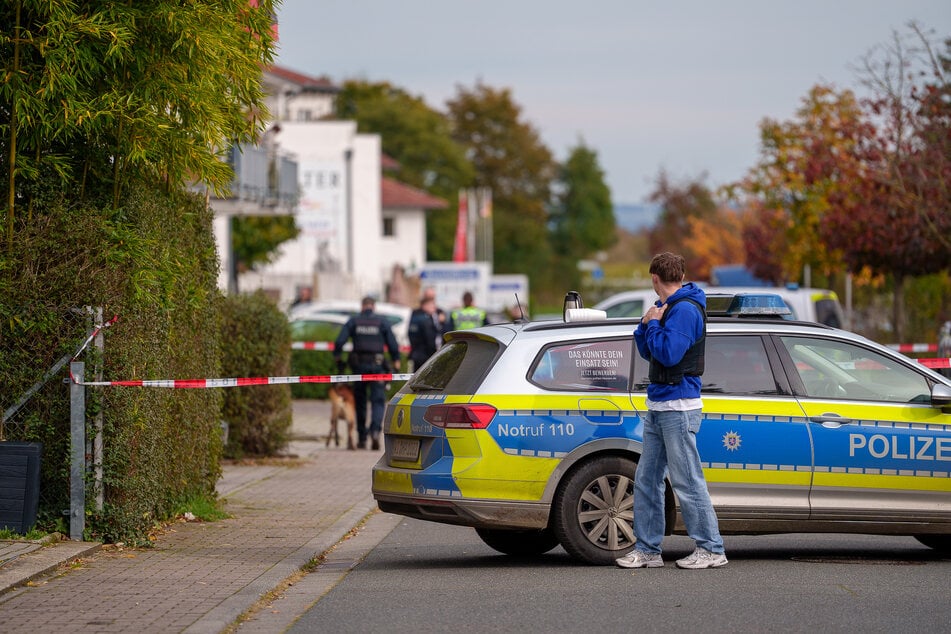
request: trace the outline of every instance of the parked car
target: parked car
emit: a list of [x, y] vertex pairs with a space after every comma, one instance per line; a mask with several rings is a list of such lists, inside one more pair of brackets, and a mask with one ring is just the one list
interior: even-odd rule
[[[758, 287], [704, 287], [706, 293], [729, 294], [761, 294], [765, 293], [779, 295], [791, 310], [790, 319], [815, 322], [835, 327], [842, 327], [845, 323], [843, 311], [835, 292], [826, 289], [804, 288], [793, 285], [783, 287], [768, 288]], [[593, 308], [604, 310], [608, 317], [621, 317], [640, 318], [651, 304], [657, 300], [657, 294], [651, 289], [641, 289], [617, 293], [596, 304]]]
[[312, 313], [302, 313], [290, 319], [291, 339], [295, 342], [333, 342], [336, 338], [343, 326], [348, 320], [350, 316], [333, 313], [325, 313], [316, 312]]
[[[550, 321], [500, 324], [447, 335], [445, 345], [389, 400], [384, 417], [384, 454], [373, 469], [372, 490], [381, 511], [427, 520], [473, 527], [486, 544], [503, 553], [524, 556], [544, 553], [560, 544], [574, 559], [595, 564], [609, 564], [633, 548], [633, 484], [642, 443], [642, 415], [646, 410], [647, 362], [637, 355], [632, 336], [636, 319], [600, 319], [572, 323]], [[709, 490], [724, 534], [818, 532], [911, 535], [931, 547], [951, 554], [951, 381], [911, 359], [856, 334], [813, 323], [772, 318], [738, 317], [732, 302], [719, 316], [709, 316], [702, 392], [703, 420], [697, 439]], [[667, 487], [667, 533], [683, 532], [673, 492]]]
[[[293, 326], [294, 322], [308, 319], [316, 315], [337, 314], [348, 318], [360, 313], [362, 303], [358, 300], [325, 300], [300, 304], [289, 310], [288, 317]], [[408, 329], [411, 310], [408, 306], [383, 302], [376, 302], [374, 312], [388, 320], [399, 345], [406, 349], [409, 345]]]

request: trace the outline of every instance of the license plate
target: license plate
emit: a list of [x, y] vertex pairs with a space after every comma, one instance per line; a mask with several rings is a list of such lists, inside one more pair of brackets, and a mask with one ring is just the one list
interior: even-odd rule
[[397, 437], [392, 440], [391, 447], [391, 456], [392, 460], [407, 462], [416, 462], [419, 456], [420, 442], [418, 439], [404, 438]]

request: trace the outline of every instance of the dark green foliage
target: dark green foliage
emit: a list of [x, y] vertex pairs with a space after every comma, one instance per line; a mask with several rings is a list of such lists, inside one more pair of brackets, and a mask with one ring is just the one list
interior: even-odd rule
[[524, 118], [521, 106], [516, 103], [510, 89], [495, 89], [480, 83], [471, 89], [459, 87], [455, 97], [446, 104], [455, 140], [464, 146], [476, 173], [476, 185], [491, 188], [493, 199], [493, 232], [494, 272], [499, 273], [527, 273], [531, 278], [532, 288], [549, 286], [552, 267], [552, 249], [547, 225], [552, 183], [557, 174], [557, 165], [550, 151], [544, 144], [538, 131]]
[[616, 243], [617, 235], [610, 190], [604, 180], [604, 173], [599, 164], [596, 152], [581, 142], [572, 148], [565, 163], [561, 165], [559, 181], [560, 191], [551, 212], [552, 242], [556, 265], [560, 272], [559, 278], [572, 288], [580, 287], [581, 280], [577, 265], [578, 261], [592, 256]]
[[295, 239], [300, 233], [293, 216], [237, 216], [232, 219], [232, 239], [235, 258], [240, 272], [251, 270], [259, 266], [272, 262], [278, 254], [277, 248], [286, 241]]
[[[221, 343], [222, 373], [228, 377], [249, 377], [288, 376], [290, 368], [290, 330], [286, 317], [262, 291], [252, 294], [228, 296], [222, 303], [222, 332]], [[290, 385], [263, 385], [229, 389], [225, 391], [222, 417], [229, 425], [228, 443], [225, 452], [228, 457], [241, 457], [245, 455], [273, 455], [286, 445], [292, 420]]]
[[[291, 359], [291, 371], [293, 376], [320, 376], [336, 374], [337, 369], [331, 351], [301, 350], [292, 350]], [[291, 333], [292, 341], [307, 342], [334, 342], [341, 329], [342, 325], [321, 319], [299, 319], [291, 322]], [[292, 397], [297, 398], [307, 398], [326, 399], [328, 395], [328, 383], [301, 383], [292, 385]]]
[[[83, 306], [101, 306], [106, 316], [119, 315], [119, 322], [106, 331], [103, 358], [89, 351], [82, 355], [88, 381], [100, 361], [104, 380], [219, 377], [217, 307], [217, 262], [211, 228], [211, 214], [199, 197], [170, 196], [142, 188], [126, 198], [118, 212], [105, 212], [92, 207], [58, 207], [45, 209], [29, 225], [19, 228], [12, 250], [0, 256], [0, 379], [4, 409], [18, 399], [60, 356], [75, 352], [84, 340], [91, 321], [81, 310]], [[102, 411], [104, 508], [96, 511], [93, 502], [95, 484], [90, 471], [87, 486], [87, 537], [107, 541], [140, 539], [156, 520], [165, 519], [179, 501], [191, 497], [212, 497], [220, 471], [220, 391], [106, 387], [87, 389], [87, 440], [94, 438], [93, 413]], [[61, 381], [65, 370], [48, 382], [4, 428], [6, 439], [43, 441], [40, 526], [56, 527], [69, 505], [69, 391]]]
[[174, 190], [198, 180], [224, 191], [232, 174], [217, 152], [231, 143], [254, 139], [262, 112], [263, 94], [260, 87], [260, 65], [272, 59], [271, 1], [222, 0], [111, 2], [43, 2], [16, 0], [0, 4], [0, 154], [3, 168], [8, 243], [13, 241], [14, 217], [30, 215], [25, 182], [51, 182], [69, 199], [108, 192], [115, 207], [123, 190], [135, 186], [136, 179], [165, 180]]

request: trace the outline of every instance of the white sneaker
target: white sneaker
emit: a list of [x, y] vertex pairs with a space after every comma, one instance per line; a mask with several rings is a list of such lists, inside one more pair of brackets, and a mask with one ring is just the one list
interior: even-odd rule
[[650, 554], [635, 549], [623, 557], [616, 559], [616, 563], [619, 567], [626, 568], [648, 568], [663, 567], [664, 563], [661, 554]]
[[728, 562], [724, 553], [714, 553], [698, 546], [694, 552], [686, 557], [676, 561], [677, 567], [687, 569], [700, 569], [713, 568], [725, 566]]

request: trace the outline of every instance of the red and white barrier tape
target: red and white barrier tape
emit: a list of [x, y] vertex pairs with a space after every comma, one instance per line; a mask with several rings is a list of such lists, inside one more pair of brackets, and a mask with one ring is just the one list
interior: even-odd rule
[[307, 383], [337, 383], [387, 381], [403, 381], [408, 380], [414, 375], [410, 374], [380, 374], [271, 377], [229, 378], [170, 380], [133, 380], [117, 381], [79, 382], [71, 378], [76, 385], [99, 387], [148, 387], [171, 388], [217, 388]]
[[103, 330], [110, 327], [118, 321], [118, 315], [114, 315], [110, 320], [101, 325], [96, 326], [91, 333], [73, 356], [71, 360], [75, 360], [86, 348], [99, 333]]
[[[292, 342], [292, 349], [299, 350], [330, 351], [334, 350], [334, 342], [318, 341], [310, 341], [308, 342]], [[352, 344], [348, 344], [344, 346], [344, 350], [352, 349]]]
[[[356, 375], [291, 376], [283, 377], [220, 378], [212, 379], [156, 380], [94, 381], [78, 382], [71, 374], [71, 379], [78, 385], [90, 387], [130, 387], [189, 388], [193, 389], [239, 387], [261, 385], [299, 384], [304, 383], [338, 383], [409, 380], [413, 374], [362, 374]], [[951, 368], [951, 358], [917, 359], [920, 364], [933, 369]]]
[[912, 353], [935, 352], [937, 351], [937, 344], [917, 343], [913, 344], [887, 344], [888, 348], [904, 353]]

